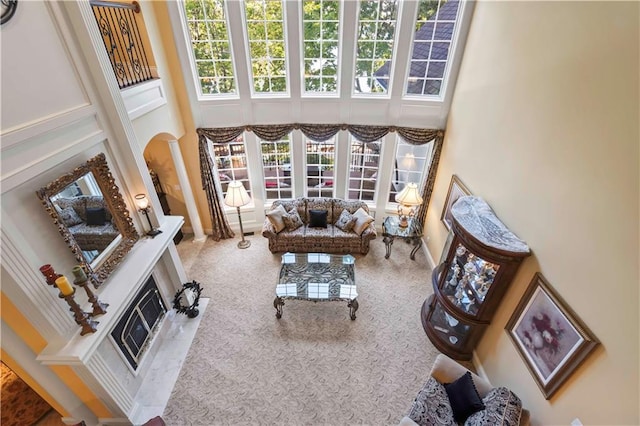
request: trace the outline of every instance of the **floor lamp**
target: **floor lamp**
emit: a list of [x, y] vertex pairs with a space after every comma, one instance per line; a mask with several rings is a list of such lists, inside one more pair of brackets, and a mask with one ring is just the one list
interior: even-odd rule
[[236, 207], [239, 220], [241, 239], [237, 246], [242, 249], [248, 248], [251, 244], [251, 241], [245, 240], [244, 235], [242, 221], [240, 211], [240, 207], [249, 204], [252, 200], [241, 182], [237, 181], [231, 181], [228, 185], [227, 192], [224, 201], [227, 206]]

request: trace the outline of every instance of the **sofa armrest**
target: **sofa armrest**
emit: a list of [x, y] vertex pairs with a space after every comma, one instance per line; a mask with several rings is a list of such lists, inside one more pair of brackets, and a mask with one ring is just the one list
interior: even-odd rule
[[417, 426], [419, 425], [410, 418], [411, 417], [405, 416], [404, 416], [401, 420], [398, 426]]
[[369, 224], [369, 226], [362, 232], [361, 236], [363, 239], [367, 239], [371, 240], [375, 239], [377, 235], [377, 231], [376, 230], [373, 222]]
[[[436, 358], [431, 370], [430, 375], [436, 379], [439, 383], [450, 383], [456, 380], [470, 370], [443, 354], [439, 354]], [[478, 392], [481, 398], [484, 398], [493, 387], [489, 381], [471, 372], [472, 378]]]
[[277, 235], [275, 228], [273, 225], [269, 220], [270, 219], [265, 219], [261, 232], [263, 237], [269, 238], [274, 237]]

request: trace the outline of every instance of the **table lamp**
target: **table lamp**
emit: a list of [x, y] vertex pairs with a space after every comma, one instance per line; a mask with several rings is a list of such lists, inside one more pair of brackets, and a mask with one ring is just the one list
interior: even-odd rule
[[415, 213], [415, 207], [416, 207], [422, 204], [423, 200], [419, 193], [417, 184], [413, 183], [407, 183], [407, 185], [403, 188], [401, 192], [396, 195], [395, 200], [398, 204], [398, 215], [400, 220], [399, 225], [400, 227], [404, 228], [408, 226], [408, 219], [414, 217]]
[[154, 228], [148, 214], [151, 208], [149, 204], [149, 201], [145, 194], [137, 194], [134, 198], [139, 211], [143, 213], [146, 217], [149, 224], [150, 230], [145, 234], [153, 238], [163, 231]]
[[244, 249], [249, 247], [252, 242], [245, 240], [244, 235], [240, 211], [240, 207], [249, 204], [252, 200], [241, 182], [237, 181], [232, 181], [228, 184], [227, 193], [224, 200], [225, 204], [231, 207], [236, 207], [238, 215], [241, 235], [241, 240], [238, 244], [238, 248]]

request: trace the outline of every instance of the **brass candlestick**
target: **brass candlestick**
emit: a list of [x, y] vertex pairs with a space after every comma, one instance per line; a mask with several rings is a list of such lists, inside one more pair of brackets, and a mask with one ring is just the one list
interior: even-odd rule
[[101, 302], [97, 297], [92, 291], [88, 285], [90, 280], [86, 279], [82, 280], [77, 279], [73, 281], [75, 285], [84, 288], [88, 298], [89, 302], [91, 302], [93, 309], [89, 315], [93, 317], [107, 313], [106, 309], [109, 305], [109, 304]]
[[80, 306], [77, 303], [74, 298], [75, 292], [75, 288], [71, 294], [65, 296], [64, 294], [60, 293], [58, 298], [63, 298], [68, 303], [70, 307], [72, 312], [74, 312], [74, 318], [77, 323], [82, 326], [81, 336], [82, 336], [88, 333], [92, 333], [96, 331], [98, 322], [89, 319], [89, 314], [81, 310]]

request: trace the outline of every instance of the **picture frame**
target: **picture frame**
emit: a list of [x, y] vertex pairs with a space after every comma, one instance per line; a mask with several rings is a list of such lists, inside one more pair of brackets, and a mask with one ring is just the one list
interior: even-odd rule
[[451, 207], [460, 197], [465, 196], [472, 195], [470, 190], [464, 185], [457, 175], [453, 174], [451, 180], [441, 216], [441, 220], [448, 231], [451, 231], [452, 223], [453, 219], [451, 213]]
[[601, 343], [555, 291], [541, 273], [537, 272], [533, 278], [505, 328], [512, 341], [546, 399], [550, 399], [561, 386], [596, 347]]

